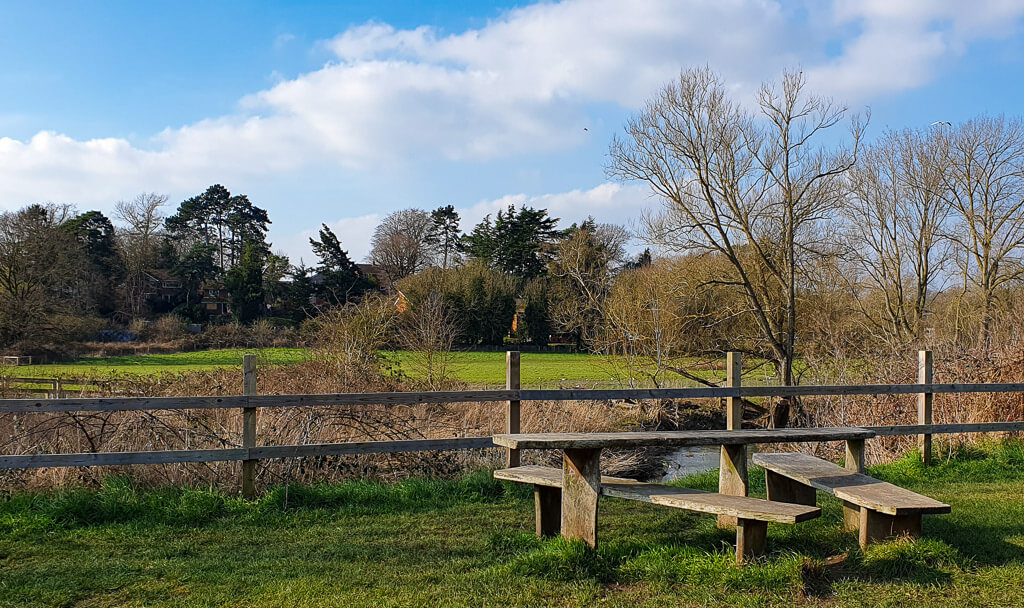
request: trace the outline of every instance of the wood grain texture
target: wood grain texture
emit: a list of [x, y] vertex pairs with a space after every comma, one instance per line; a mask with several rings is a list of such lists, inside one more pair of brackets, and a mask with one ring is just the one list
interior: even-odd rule
[[[918, 396], [917, 424], [922, 425], [931, 425], [933, 421], [933, 404], [934, 394], [930, 392], [922, 392]], [[931, 351], [920, 350], [918, 360], [918, 383], [927, 385], [933, 383], [933, 359]], [[923, 463], [926, 467], [931, 463], [932, 449], [932, 435], [926, 433], [918, 436], [918, 445], [922, 458]]]
[[[723, 495], [747, 497], [748, 489], [748, 480], [746, 450], [746, 445], [723, 445], [720, 449], [720, 462], [718, 492]], [[737, 525], [737, 518], [733, 514], [718, 514], [717, 522], [718, 528], [730, 528]]]
[[766, 545], [767, 522], [748, 519], [738, 519], [736, 527], [736, 561], [738, 565], [742, 565], [752, 559], [765, 553]]
[[855, 427], [837, 427], [833, 428], [811, 429], [792, 428], [786, 429], [762, 429], [654, 432], [592, 433], [543, 433], [493, 436], [495, 444], [508, 447], [524, 449], [584, 449], [618, 447], [640, 447], [653, 446], [680, 447], [706, 445], [736, 445], [770, 443], [784, 443], [810, 441], [835, 441], [851, 439], [867, 439], [876, 435], [873, 431]]
[[865, 473], [865, 440], [861, 439], [851, 439], [846, 441], [845, 446], [845, 468], [850, 471], [861, 473]]
[[248, 458], [248, 450], [241, 448], [231, 449], [118, 452], [17, 455], [0, 456], [0, 469], [62, 467], [77, 467], [199, 462], [236, 461]]
[[[256, 447], [257, 408], [247, 407], [242, 409], [242, 447], [247, 449]], [[247, 354], [243, 356], [243, 394], [247, 396], [257, 395], [257, 377], [256, 373], [257, 355]], [[257, 460], [249, 458], [242, 462], [241, 488], [243, 497], [248, 500], [254, 499], [256, 494], [255, 480]]]
[[563, 452], [561, 520], [561, 535], [571, 540], [581, 540], [593, 549], [597, 546], [598, 500], [601, 491], [600, 456], [601, 448], [594, 449], [568, 449]]
[[927, 425], [896, 425], [863, 427], [875, 432], [877, 436], [902, 436], [928, 433], [935, 434], [982, 433], [1024, 431], [1024, 422], [1016, 421], [1012, 422], [970, 423], [937, 424]]
[[[506, 390], [519, 392], [520, 387], [520, 353], [516, 351], [506, 351]], [[521, 402], [517, 399], [511, 399], [507, 401], [505, 431], [509, 434], [518, 434], [521, 430]], [[506, 467], [515, 467], [521, 465], [521, 454], [518, 449], [506, 448]]]
[[447, 391], [284, 395], [172, 397], [138, 398], [85, 398], [44, 400], [30, 399], [0, 399], [0, 413], [33, 412], [119, 411], [202, 409], [224, 409], [254, 407], [307, 407], [369, 405], [402, 405], [444, 403], [500, 402], [519, 398], [519, 391], [497, 390], [477, 391]]
[[[639, 501], [692, 511], [713, 514], [723, 514], [757, 520], [792, 524], [820, 516], [820, 509], [814, 506], [779, 503], [748, 497], [730, 496], [694, 489], [646, 483], [624, 478], [601, 476], [601, 493], [606, 496]], [[554, 468], [530, 465], [495, 471], [493, 476], [498, 479], [551, 487], [561, 487], [561, 470]]]
[[844, 501], [888, 515], [903, 515], [915, 513], [937, 514], [950, 512], [950, 506], [933, 499], [859, 473], [854, 473], [839, 466], [806, 454], [762, 454], [754, 455], [754, 462], [760, 466], [815, 488], [829, 493]]

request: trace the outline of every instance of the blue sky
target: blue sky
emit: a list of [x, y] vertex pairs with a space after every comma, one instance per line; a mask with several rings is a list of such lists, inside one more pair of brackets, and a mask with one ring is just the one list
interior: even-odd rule
[[508, 202], [547, 207], [568, 222], [592, 216], [626, 224], [654, 203], [641, 186], [608, 182], [603, 170], [608, 143], [630, 114], [684, 67], [707, 64], [723, 74], [740, 99], [749, 99], [761, 80], [777, 78], [785, 68], [803, 68], [812, 88], [860, 110], [871, 107], [873, 136], [886, 128], [925, 127], [937, 120], [961, 121], [982, 113], [1019, 114], [1024, 69], [1023, 2], [932, 0], [778, 3], [767, 0], [570, 0], [537, 4], [502, 2], [74, 2], [4, 3], [0, 21], [0, 208], [13, 209], [32, 202], [55, 201], [110, 212], [115, 202], [148, 190], [169, 195], [171, 213], [178, 202], [218, 182], [270, 211], [274, 247], [311, 262], [306, 240], [322, 222], [332, 226], [357, 259], [367, 254], [369, 234], [382, 214], [404, 208], [454, 204], [464, 216], [464, 229]]

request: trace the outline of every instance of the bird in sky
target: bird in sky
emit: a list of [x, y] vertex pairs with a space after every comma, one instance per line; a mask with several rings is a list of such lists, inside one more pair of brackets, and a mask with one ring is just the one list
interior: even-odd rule
[[936, 121], [932, 123], [931, 122], [931, 126], [939, 125], [952, 126], [950, 121]]

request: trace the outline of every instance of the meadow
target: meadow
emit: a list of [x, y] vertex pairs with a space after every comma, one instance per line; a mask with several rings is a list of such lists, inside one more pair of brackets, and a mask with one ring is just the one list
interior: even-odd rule
[[[2, 368], [8, 376], [40, 378], [86, 378], [97, 380], [153, 374], [178, 373], [232, 367], [240, 368], [243, 355], [249, 353], [260, 354], [262, 364], [286, 365], [306, 360], [310, 355], [309, 349], [299, 348], [275, 348], [249, 349], [234, 348], [191, 352], [85, 358], [72, 363], [36, 365]], [[562, 386], [571, 387], [618, 386], [629, 382], [615, 358], [579, 353], [522, 353], [521, 358], [521, 380], [524, 387], [552, 388]], [[457, 352], [452, 355], [452, 375], [470, 385], [492, 387], [503, 386], [505, 381], [505, 352]], [[384, 354], [406, 373], [415, 377], [415, 366], [411, 364], [412, 354], [405, 351], [392, 351]], [[722, 376], [722, 372], [708, 371], [709, 377]]]
[[[502, 606], [904, 606], [1004, 606], [1024, 604], [1024, 491], [1024, 443], [1014, 442], [952, 451], [951, 456], [926, 470], [916, 455], [871, 469], [871, 474], [952, 504], [952, 514], [925, 517], [924, 539], [888, 541], [859, 552], [854, 535], [840, 531], [840, 503], [819, 493], [824, 517], [797, 526], [769, 525], [769, 555], [743, 568], [733, 565], [730, 532], [717, 531], [713, 517], [684, 513], [641, 503], [603, 499], [601, 505], [601, 544], [596, 551], [558, 539], [540, 540], [533, 536], [533, 498], [528, 488], [494, 481], [486, 470], [455, 481], [411, 479], [390, 485], [371, 481], [276, 487], [252, 502], [207, 489], [142, 488], [123, 477], [110, 478], [99, 488], [15, 494], [0, 500], [0, 606]], [[679, 482], [694, 487], [713, 489], [717, 476], [712, 472]], [[752, 470], [752, 494], [764, 496], [761, 472]]]

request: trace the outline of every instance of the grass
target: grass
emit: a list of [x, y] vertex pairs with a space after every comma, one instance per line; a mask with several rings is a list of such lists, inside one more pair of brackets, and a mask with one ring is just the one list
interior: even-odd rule
[[[4, 369], [9, 376], [40, 378], [88, 378], [92, 379], [121, 378], [137, 375], [175, 373], [229, 367], [240, 367], [242, 356], [247, 353], [259, 353], [263, 359], [273, 365], [299, 363], [309, 356], [309, 350], [300, 348], [239, 349], [235, 348], [167, 354], [135, 355], [85, 358], [74, 363], [21, 366]], [[534, 387], [619, 385], [617, 374], [622, 374], [605, 357], [572, 353], [522, 353], [521, 358], [521, 378], [523, 386]], [[492, 386], [503, 385], [505, 381], [505, 352], [458, 352], [453, 355], [453, 371], [455, 376], [473, 386]], [[396, 351], [388, 355], [395, 357], [406, 373], [414, 373], [410, 352]]]
[[[769, 526], [769, 556], [743, 569], [732, 565], [731, 533], [716, 530], [713, 518], [628, 501], [602, 500], [599, 550], [558, 539], [540, 540], [532, 536], [532, 497], [529, 488], [496, 482], [484, 471], [456, 481], [413, 479], [391, 485], [362, 481], [330, 485], [278, 487], [252, 503], [211, 490], [174, 488], [142, 489], [123, 478], [109, 478], [100, 489], [17, 494], [0, 501], [0, 606], [630, 606], [1007, 606], [1024, 604], [1024, 447], [1020, 442], [955, 452], [928, 470], [914, 457], [871, 470], [873, 474], [951, 503], [953, 514], [925, 517], [924, 539], [889, 541], [859, 553], [853, 535], [840, 532], [841, 508], [836, 501], [822, 497], [824, 517], [796, 526]], [[711, 488], [714, 473], [686, 479], [687, 486]], [[753, 493], [763, 493], [763, 481], [754, 473]], [[845, 551], [845, 561], [827, 559]]]

